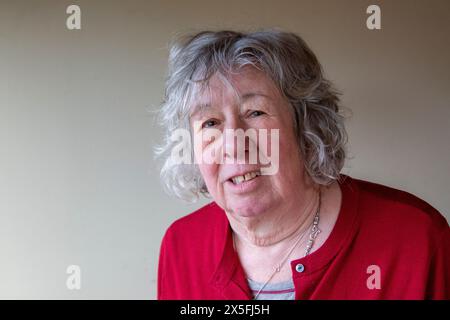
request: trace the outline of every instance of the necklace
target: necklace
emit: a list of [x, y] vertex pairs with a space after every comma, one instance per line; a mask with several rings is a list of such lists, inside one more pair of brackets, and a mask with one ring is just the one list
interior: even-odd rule
[[[308, 242], [306, 246], [305, 253], [303, 257], [307, 256], [310, 252], [313, 246], [314, 242], [318, 235], [321, 231], [318, 227], [320, 218], [321, 198], [321, 192], [319, 188], [319, 202], [317, 210], [314, 216], [311, 229], [309, 236]], [[277, 273], [279, 273], [286, 262], [294, 250], [304, 237], [306, 233], [304, 231], [281, 261], [274, 269], [274, 270], [270, 276], [267, 280], [262, 286], [256, 294], [253, 299], [256, 300], [259, 295], [262, 291]], [[233, 233], [233, 243], [236, 251], [236, 246], [235, 239]]]

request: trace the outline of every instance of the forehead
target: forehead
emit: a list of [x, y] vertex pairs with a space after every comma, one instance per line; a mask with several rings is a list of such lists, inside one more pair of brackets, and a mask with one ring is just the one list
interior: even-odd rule
[[215, 73], [206, 84], [202, 85], [197, 84], [190, 104], [191, 114], [205, 107], [221, 103], [230, 102], [242, 102], [248, 98], [262, 96], [272, 100], [280, 99], [281, 95], [277, 87], [270, 77], [263, 72], [253, 67], [244, 67], [239, 72], [235, 72], [224, 75], [219, 73]]

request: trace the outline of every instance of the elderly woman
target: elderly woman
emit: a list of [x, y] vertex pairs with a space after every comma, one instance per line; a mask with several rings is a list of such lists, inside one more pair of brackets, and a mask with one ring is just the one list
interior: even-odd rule
[[[158, 299], [450, 299], [450, 244], [449, 227], [444, 217], [427, 203], [408, 193], [340, 174], [345, 158], [346, 135], [337, 93], [323, 75], [321, 66], [314, 54], [300, 37], [294, 34], [275, 30], [243, 34], [231, 31], [203, 32], [181, 39], [171, 48], [165, 100], [161, 112], [161, 120], [166, 131], [166, 139], [158, 154], [166, 159], [160, 175], [169, 192], [181, 198], [191, 200], [203, 195], [212, 196], [213, 202], [173, 223], [166, 232], [161, 247], [158, 276]], [[173, 135], [181, 129], [189, 134], [188, 141], [180, 142], [182, 135]], [[229, 133], [244, 132], [244, 142], [238, 143], [239, 135]]]

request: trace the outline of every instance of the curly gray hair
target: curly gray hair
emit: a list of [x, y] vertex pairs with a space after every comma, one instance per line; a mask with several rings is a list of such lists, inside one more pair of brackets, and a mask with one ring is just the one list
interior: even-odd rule
[[294, 130], [298, 133], [297, 140], [307, 173], [318, 184], [326, 185], [337, 179], [345, 161], [347, 136], [344, 125], [344, 118], [340, 111], [338, 92], [333, 87], [330, 81], [324, 78], [322, 68], [314, 53], [298, 35], [278, 30], [266, 30], [257, 32], [245, 33], [230, 31], [206, 31], [180, 38], [171, 46], [169, 58], [169, 67], [164, 101], [161, 107], [159, 120], [165, 130], [164, 143], [156, 149], [156, 155], [164, 159], [164, 164], [161, 169], [161, 179], [166, 190], [179, 198], [189, 201], [196, 201], [200, 194], [208, 194], [205, 184], [196, 164], [182, 164], [171, 162], [171, 151], [175, 143], [171, 138], [171, 133], [178, 128], [190, 129], [189, 120], [190, 103], [198, 83], [206, 87], [209, 80], [216, 72], [224, 76], [249, 65], [257, 68], [270, 77], [290, 104], [292, 110]]

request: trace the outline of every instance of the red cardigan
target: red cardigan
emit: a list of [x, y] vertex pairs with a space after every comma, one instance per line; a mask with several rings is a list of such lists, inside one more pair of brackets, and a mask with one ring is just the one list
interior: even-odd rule
[[[297, 299], [450, 299], [450, 229], [444, 217], [427, 203], [408, 193], [384, 186], [344, 176], [340, 184], [342, 191], [342, 203], [338, 219], [328, 239], [319, 249], [305, 257], [290, 261]], [[168, 228], [161, 245], [158, 273], [158, 299], [251, 299], [251, 293], [238, 257], [233, 248], [230, 226], [224, 211], [213, 202], [194, 212], [176, 221]]]

